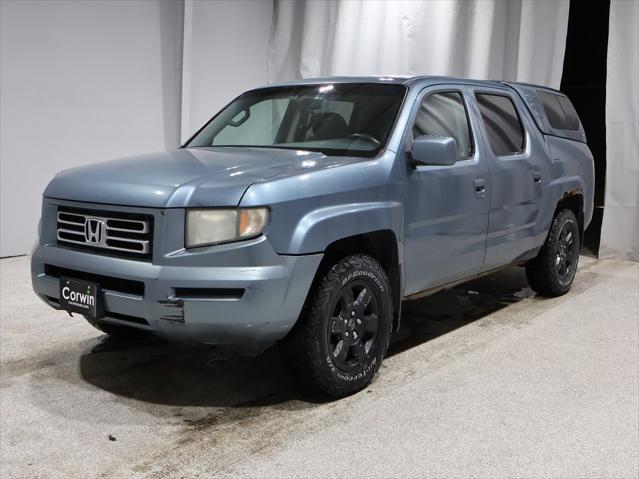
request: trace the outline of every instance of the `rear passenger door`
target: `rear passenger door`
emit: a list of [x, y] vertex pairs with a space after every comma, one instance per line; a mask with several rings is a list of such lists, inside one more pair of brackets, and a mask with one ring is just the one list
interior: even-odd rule
[[479, 119], [483, 148], [489, 164], [491, 187], [489, 193], [490, 206], [486, 253], [482, 271], [487, 271], [509, 264], [525, 257], [538, 246], [540, 236], [539, 225], [544, 183], [547, 179], [544, 154], [544, 150], [531, 119], [520, 100], [512, 91], [503, 89], [481, 88], [474, 91], [474, 108]]
[[457, 141], [458, 159], [455, 164], [446, 166], [420, 165], [409, 169], [405, 205], [405, 296], [478, 274], [483, 262], [488, 221], [488, 197], [486, 192], [489, 188], [487, 163], [476, 142], [477, 119], [468, 114], [467, 103], [471, 90], [464, 86], [446, 86], [427, 88], [417, 100], [405, 139], [406, 146], [410, 147], [413, 138], [422, 135], [431, 135], [452, 137]]

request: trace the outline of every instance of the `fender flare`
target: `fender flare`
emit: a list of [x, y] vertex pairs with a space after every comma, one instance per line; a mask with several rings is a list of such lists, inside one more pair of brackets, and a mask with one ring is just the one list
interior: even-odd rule
[[286, 252], [293, 255], [319, 253], [324, 251], [332, 243], [344, 238], [380, 230], [392, 230], [397, 238], [401, 238], [401, 229], [403, 217], [403, 207], [400, 202], [376, 202], [356, 203], [323, 207], [313, 210], [302, 217], [295, 227]]

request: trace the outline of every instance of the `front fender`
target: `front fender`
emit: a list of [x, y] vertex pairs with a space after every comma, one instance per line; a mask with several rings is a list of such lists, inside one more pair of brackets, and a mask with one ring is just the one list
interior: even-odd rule
[[402, 237], [403, 211], [403, 201], [405, 181], [400, 168], [395, 168], [396, 153], [387, 151], [377, 158], [352, 158], [340, 157], [332, 159], [330, 163], [307, 173], [275, 178], [251, 185], [239, 205], [243, 207], [268, 206], [271, 210], [271, 220], [264, 233], [278, 254], [293, 255], [323, 253], [328, 245], [340, 239], [381, 230], [392, 230], [399, 241]]
[[371, 202], [331, 206], [317, 209], [303, 216], [295, 228], [286, 249], [291, 254], [306, 254], [324, 251], [328, 245], [342, 238], [348, 237], [380, 230], [392, 230], [398, 238], [402, 222], [402, 205], [398, 202]]

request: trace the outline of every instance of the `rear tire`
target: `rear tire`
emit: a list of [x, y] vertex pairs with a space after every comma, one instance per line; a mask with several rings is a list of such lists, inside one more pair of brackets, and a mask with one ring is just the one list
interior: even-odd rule
[[280, 345], [284, 364], [295, 379], [311, 389], [334, 398], [343, 397], [360, 391], [370, 383], [380, 366], [389, 344], [393, 313], [392, 294], [386, 272], [375, 259], [366, 255], [352, 255], [338, 261], [321, 277], [312, 291], [299, 319], [291, 332]]
[[534, 291], [543, 296], [554, 297], [563, 295], [569, 291], [577, 269], [580, 249], [580, 239], [577, 219], [571, 210], [563, 209], [554, 218], [547, 238], [537, 257], [526, 264], [526, 272], [529, 284]]
[[150, 335], [150, 332], [136, 328], [111, 324], [106, 322], [86, 317], [85, 318], [90, 325], [102, 332], [105, 333], [114, 338], [121, 339], [139, 339]]

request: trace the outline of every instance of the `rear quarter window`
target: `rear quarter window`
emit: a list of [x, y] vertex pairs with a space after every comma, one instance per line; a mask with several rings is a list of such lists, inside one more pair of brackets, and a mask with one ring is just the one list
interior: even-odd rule
[[542, 104], [549, 123], [552, 128], [564, 130], [579, 130], [579, 118], [572, 104], [568, 98], [563, 95], [553, 93], [540, 90], [537, 90], [537, 95]]

